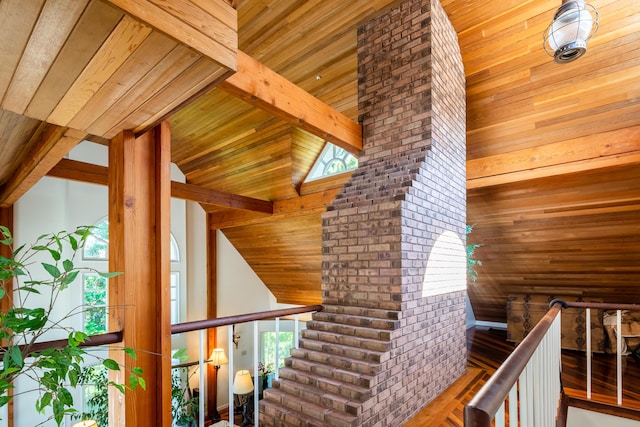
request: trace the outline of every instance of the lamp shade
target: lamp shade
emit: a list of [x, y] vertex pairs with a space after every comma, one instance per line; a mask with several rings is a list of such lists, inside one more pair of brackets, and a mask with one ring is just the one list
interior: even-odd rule
[[252, 392], [254, 389], [254, 387], [249, 370], [240, 370], [235, 373], [233, 388], [234, 393], [240, 395], [246, 394]]
[[228, 360], [225, 354], [224, 349], [220, 348], [216, 348], [212, 351], [209, 361], [215, 366], [219, 366], [228, 363]]
[[97, 422], [93, 420], [85, 420], [74, 424], [72, 427], [98, 427]]

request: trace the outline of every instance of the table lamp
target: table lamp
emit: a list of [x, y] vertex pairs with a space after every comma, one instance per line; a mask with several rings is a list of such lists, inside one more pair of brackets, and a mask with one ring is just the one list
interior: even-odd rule
[[234, 393], [241, 396], [240, 398], [242, 403], [242, 413], [243, 417], [241, 425], [246, 426], [253, 424], [248, 414], [248, 409], [247, 407], [248, 399], [246, 395], [254, 390], [254, 386], [252, 381], [250, 372], [247, 370], [240, 370], [235, 373], [233, 388]]

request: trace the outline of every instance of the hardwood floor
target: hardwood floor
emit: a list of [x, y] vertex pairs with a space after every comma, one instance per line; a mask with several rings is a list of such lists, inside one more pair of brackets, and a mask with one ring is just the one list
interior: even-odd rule
[[[516, 345], [506, 341], [506, 331], [482, 328], [471, 328], [467, 330], [468, 371], [446, 391], [405, 424], [405, 427], [463, 426], [463, 408], [514, 349]], [[575, 397], [584, 397], [586, 386], [586, 358], [584, 353], [573, 351], [563, 351], [562, 360], [562, 374], [563, 384], [567, 393]], [[616, 377], [615, 356], [595, 354], [593, 360], [593, 393], [606, 400], [615, 401], [616, 392], [615, 385]], [[640, 408], [640, 362], [631, 356], [623, 356], [623, 382], [624, 388], [623, 405]]]

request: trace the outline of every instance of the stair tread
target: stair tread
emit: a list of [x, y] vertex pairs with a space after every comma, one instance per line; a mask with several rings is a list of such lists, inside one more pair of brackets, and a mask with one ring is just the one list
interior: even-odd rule
[[354, 358], [343, 355], [338, 355], [307, 348], [291, 349], [291, 357], [319, 363], [324, 363], [325, 359], [328, 365], [342, 369], [351, 370], [354, 372], [358, 372], [369, 375], [374, 375], [378, 373], [380, 369], [380, 363]]
[[332, 366], [328, 364], [320, 362], [312, 361], [303, 358], [295, 357], [289, 357], [285, 362], [286, 367], [307, 373], [342, 381], [348, 384], [359, 385], [365, 387], [370, 387], [374, 385], [375, 375], [371, 375], [345, 368]]
[[390, 357], [388, 351], [380, 351], [348, 345], [324, 341], [310, 337], [304, 337], [299, 340], [300, 348], [316, 351], [332, 355], [351, 358], [356, 360], [367, 361], [374, 363], [380, 363], [385, 361]]
[[[293, 416], [296, 421], [295, 425], [314, 426], [351, 427], [357, 425], [358, 417], [350, 415], [345, 412], [324, 407], [277, 389], [269, 389], [265, 391], [265, 398], [260, 401], [261, 412], [270, 412], [265, 408], [270, 407], [276, 412], [279, 419], [284, 420], [289, 416]], [[285, 398], [288, 405], [281, 403]]]
[[304, 380], [301, 384], [316, 384], [320, 389], [331, 392], [333, 389], [335, 393], [352, 399], [357, 398], [360, 402], [372, 396], [374, 390], [371, 388], [349, 383], [335, 378], [326, 377], [311, 373], [295, 369], [285, 367], [280, 369], [280, 378], [289, 379], [293, 381]]
[[337, 314], [348, 314], [365, 317], [394, 320], [399, 320], [401, 317], [401, 311], [378, 308], [369, 308], [349, 305], [329, 304], [323, 304], [323, 308], [322, 312], [325, 312]]
[[365, 339], [376, 339], [382, 341], [389, 341], [391, 338], [391, 333], [397, 328], [380, 328], [368, 326], [362, 326], [343, 323], [338, 323], [330, 321], [316, 320], [307, 321], [307, 329], [328, 332], [335, 334], [347, 335]]
[[400, 327], [400, 320], [396, 319], [384, 318], [351, 314], [347, 313], [335, 313], [326, 311], [314, 312], [312, 318], [315, 321], [327, 321], [340, 324], [356, 326], [389, 330], [394, 330]]
[[[273, 387], [267, 390], [270, 393], [282, 393], [300, 398], [330, 409], [338, 410], [356, 416], [360, 414], [362, 403], [356, 400], [309, 385], [299, 383], [295, 381], [284, 378], [280, 378], [274, 381]], [[298, 393], [292, 393], [290, 389], [298, 390]]]
[[373, 350], [380, 352], [385, 352], [390, 349], [391, 341], [389, 340], [384, 340], [368, 337], [360, 337], [352, 335], [339, 333], [335, 332], [318, 330], [310, 328], [308, 322], [308, 329], [302, 330], [302, 338], [310, 338], [337, 345], [342, 345], [360, 349]]

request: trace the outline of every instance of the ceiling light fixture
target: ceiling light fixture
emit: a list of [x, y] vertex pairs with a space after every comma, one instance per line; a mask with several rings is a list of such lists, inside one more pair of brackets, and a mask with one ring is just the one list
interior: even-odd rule
[[563, 0], [562, 4], [555, 13], [552, 23], [545, 29], [543, 46], [545, 50], [549, 55], [554, 57], [555, 62], [560, 63], [570, 62], [582, 56], [587, 51], [587, 41], [594, 35], [598, 28], [598, 13], [595, 7], [582, 0]]

